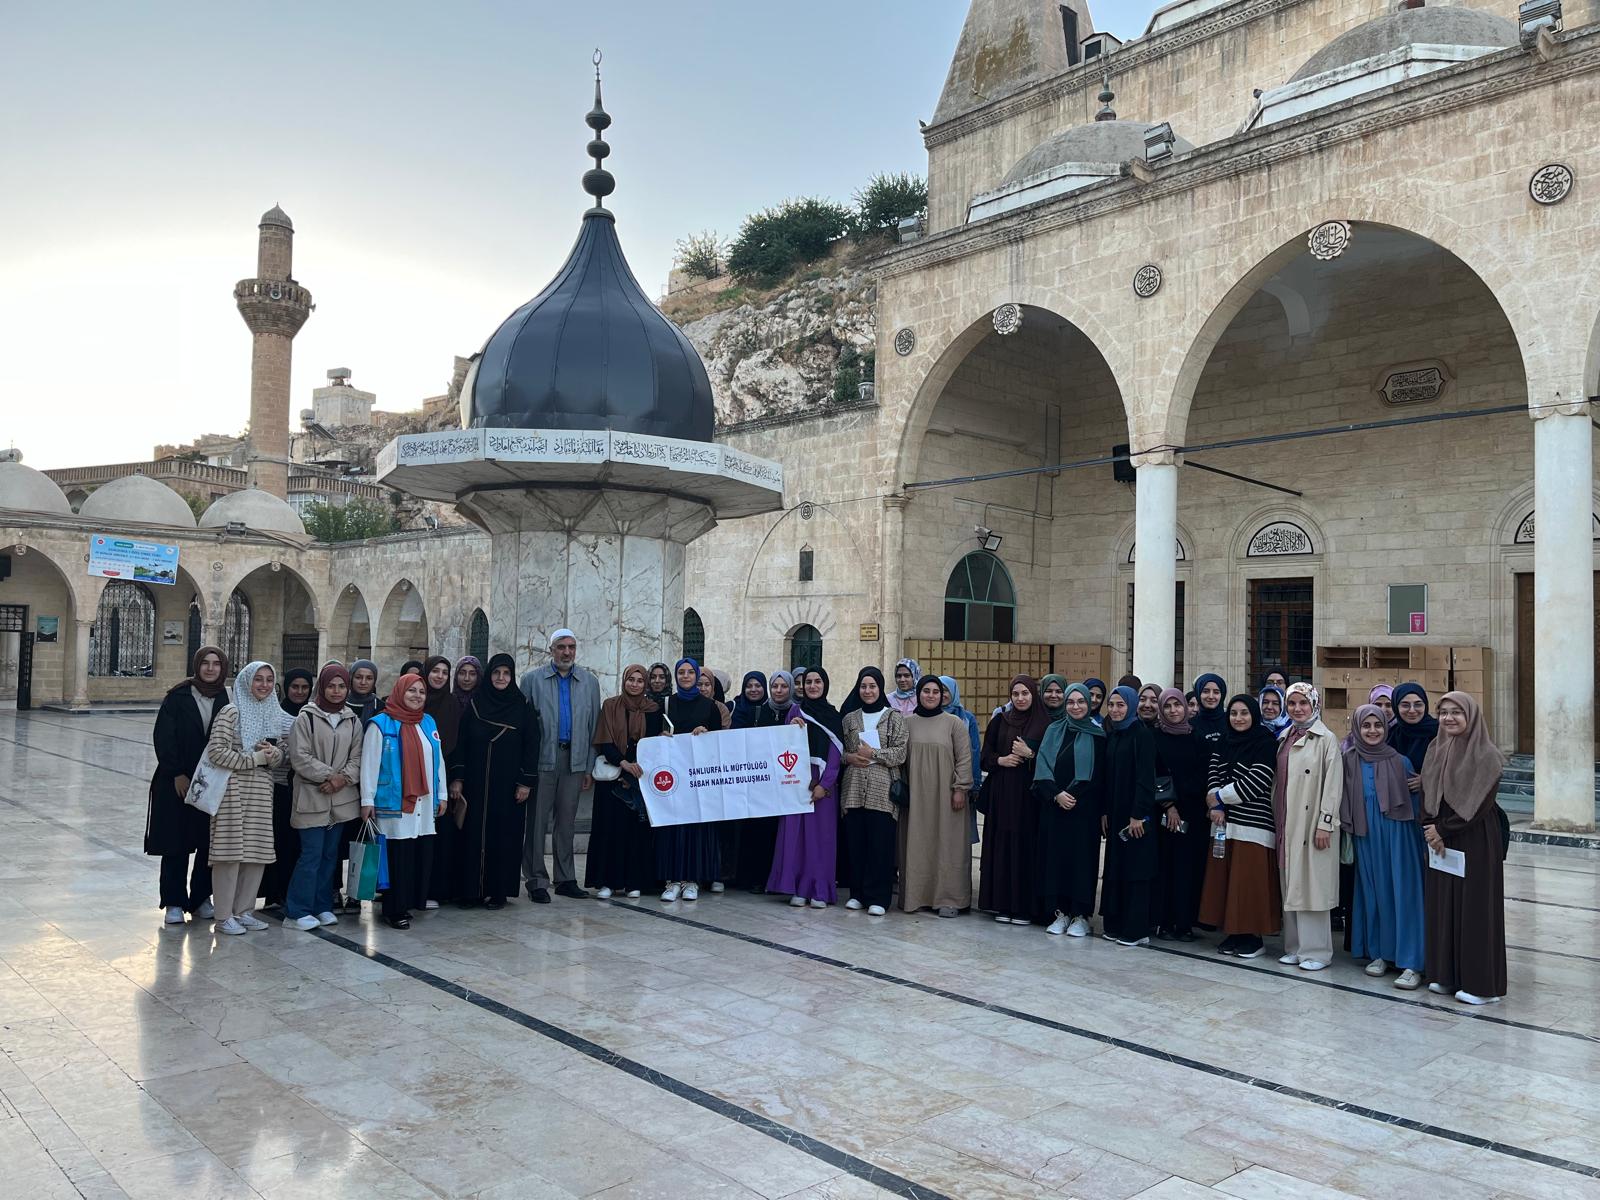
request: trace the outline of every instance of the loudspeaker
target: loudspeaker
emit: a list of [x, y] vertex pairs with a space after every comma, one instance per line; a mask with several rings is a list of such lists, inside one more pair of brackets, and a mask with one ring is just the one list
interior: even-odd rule
[[1128, 456], [1131, 448], [1129, 444], [1112, 445], [1111, 454], [1117, 458], [1112, 464], [1114, 480], [1119, 483], [1134, 483], [1136, 479], [1136, 471]]

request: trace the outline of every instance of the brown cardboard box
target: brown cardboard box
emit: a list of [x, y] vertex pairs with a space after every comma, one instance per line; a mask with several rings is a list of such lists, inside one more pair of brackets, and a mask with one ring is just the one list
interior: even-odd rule
[[1411, 680], [1421, 685], [1429, 694], [1431, 699], [1450, 689], [1450, 674], [1448, 670], [1442, 669], [1430, 669], [1416, 672], [1412, 675]]
[[1459, 671], [1487, 671], [1492, 669], [1492, 650], [1487, 647], [1452, 647], [1452, 669]]
[[1451, 690], [1462, 691], [1468, 693], [1481, 701], [1486, 689], [1486, 672], [1482, 670], [1456, 670], [1453, 674], [1453, 680]]

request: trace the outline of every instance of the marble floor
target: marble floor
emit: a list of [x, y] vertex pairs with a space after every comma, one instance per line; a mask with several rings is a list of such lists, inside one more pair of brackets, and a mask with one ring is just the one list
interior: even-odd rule
[[1600, 854], [1517, 844], [1507, 868], [1511, 996], [1492, 1010], [1467, 1010], [1445, 998], [1401, 994], [1344, 959], [1316, 978], [1264, 960], [1222, 960], [1204, 943], [1139, 950], [966, 918], [803, 910], [741, 893], [686, 903], [573, 901], [428, 915], [402, 933], [350, 916], [324, 936], [282, 930], [218, 939], [205, 923], [163, 928], [155, 905], [156, 863], [139, 853], [151, 756], [147, 715], [0, 715], [0, 1197], [185, 1197], [665, 1197], [1150, 1197], [1600, 1197]]

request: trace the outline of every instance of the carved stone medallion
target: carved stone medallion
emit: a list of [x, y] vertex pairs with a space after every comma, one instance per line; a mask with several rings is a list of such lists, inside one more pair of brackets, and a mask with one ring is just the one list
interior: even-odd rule
[[915, 350], [916, 338], [914, 331], [908, 326], [897, 331], [894, 337], [893, 343], [896, 353], [902, 357], [910, 355]]
[[1308, 248], [1315, 259], [1329, 261], [1342, 255], [1347, 248], [1352, 238], [1351, 226], [1345, 221], [1334, 220], [1322, 223], [1313, 229], [1308, 236]]
[[993, 325], [997, 333], [1003, 336], [1014, 334], [1022, 327], [1022, 312], [1020, 306], [1014, 303], [1005, 303], [995, 309], [993, 316]]
[[1529, 191], [1533, 200], [1542, 206], [1552, 206], [1564, 200], [1570, 192], [1575, 182], [1574, 172], [1566, 164], [1552, 163], [1544, 166], [1534, 173], [1530, 180]]
[[1142, 299], [1150, 298], [1158, 292], [1163, 282], [1163, 272], [1159, 266], [1152, 264], [1146, 264], [1136, 271], [1133, 281], [1133, 290], [1136, 296]]

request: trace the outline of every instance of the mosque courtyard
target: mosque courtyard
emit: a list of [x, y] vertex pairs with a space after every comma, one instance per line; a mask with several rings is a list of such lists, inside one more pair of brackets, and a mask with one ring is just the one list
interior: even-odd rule
[[690, 904], [598, 900], [426, 914], [404, 933], [352, 915], [315, 936], [284, 929], [217, 939], [206, 922], [164, 928], [155, 904], [157, 861], [139, 852], [152, 753], [148, 714], [0, 714], [0, 803], [7, 832], [0, 882], [0, 1194], [10, 1197], [498, 1197], [1162, 1197], [1600, 1197], [1600, 933], [1600, 860], [1588, 850], [1515, 844], [1506, 867], [1510, 994], [1501, 1006], [1481, 1011], [1370, 979], [1345, 955], [1316, 979], [1274, 961], [1221, 959], [1206, 942], [1134, 950], [966, 917], [796, 910], [772, 898], [729, 893]]

